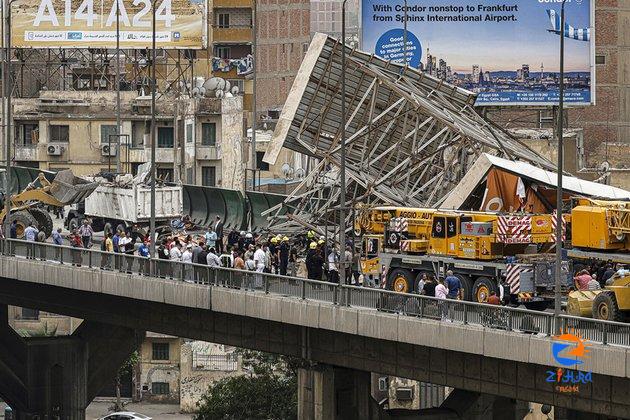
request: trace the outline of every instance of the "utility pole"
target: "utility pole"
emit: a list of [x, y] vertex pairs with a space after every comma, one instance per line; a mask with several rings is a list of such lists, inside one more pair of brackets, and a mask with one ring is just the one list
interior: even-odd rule
[[346, 275], [345, 240], [345, 233], [346, 225], [345, 221], [346, 191], [346, 103], [346, 35], [346, 4], [347, 0], [343, 0], [342, 7], [342, 58], [341, 69], [342, 73], [341, 112], [342, 116], [341, 120], [341, 157], [340, 180], [340, 202], [339, 225], [339, 236], [340, 258], [341, 263], [340, 272], [340, 284], [346, 284]]
[[404, 57], [403, 64], [407, 65], [408, 62], [406, 53], [407, 49], [407, 0], [404, 0], [404, 20], [403, 41], [403, 59]]
[[[120, 86], [120, 23], [119, 2], [123, 0], [116, 0], [116, 122], [117, 130], [116, 132], [117, 136], [116, 149], [116, 172], [121, 174], [121, 136], [122, 132], [121, 121], [121, 109]], [[111, 146], [110, 148], [110, 154], [111, 152]]]
[[152, 259], [156, 257], [156, 181], [156, 119], [156, 43], [156, 8], [155, 1], [152, 4], [152, 34], [151, 75], [151, 127], [150, 125], [151, 133], [151, 188], [150, 195], [151, 201], [150, 224], [150, 255]]
[[[11, 157], [12, 129], [12, 115], [11, 102], [12, 88], [11, 65], [11, 0], [3, 0], [4, 28], [4, 46], [5, 52], [4, 69], [2, 76], [4, 95], [6, 99], [5, 112], [6, 119], [4, 120], [5, 132], [5, 161], [6, 166], [5, 179], [5, 194], [4, 201], [5, 215], [3, 232], [7, 241], [4, 243], [7, 245], [10, 234], [10, 225], [9, 218], [11, 205], [10, 201], [11, 191]], [[8, 246], [6, 246], [4, 252], [8, 252]]]
[[561, 311], [562, 258], [563, 242], [563, 153], [563, 136], [564, 90], [564, 55], [565, 33], [565, 8], [566, 0], [563, 0], [561, 10], [560, 45], [560, 70], [559, 93], [559, 102], [557, 120], [557, 137], [558, 139], [557, 164], [556, 229], [555, 279], [554, 307], [555, 323], [555, 330], [556, 334], [561, 334], [559, 318]]
[[253, 0], [252, 19], [252, 31], [253, 41], [252, 45], [253, 65], [253, 105], [252, 128], [252, 139], [251, 143], [252, 149], [252, 153], [251, 151], [253, 173], [252, 180], [252, 191], [256, 191], [256, 176], [257, 164], [256, 141], [257, 117], [257, 44], [258, 40], [257, 31], [257, 0]]

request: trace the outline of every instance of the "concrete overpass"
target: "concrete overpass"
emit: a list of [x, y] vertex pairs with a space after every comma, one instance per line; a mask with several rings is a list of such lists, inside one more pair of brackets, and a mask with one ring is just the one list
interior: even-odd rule
[[[627, 325], [564, 317], [555, 320], [550, 314], [453, 301], [445, 311], [453, 322], [440, 322], [437, 300], [413, 295], [402, 295], [374, 289], [347, 287], [270, 275], [257, 277], [252, 273], [182, 264], [160, 266], [161, 262], [129, 257], [111, 263], [112, 270], [100, 269], [110, 261], [104, 253], [13, 241], [11, 251], [0, 256], [0, 302], [83, 318], [86, 323], [70, 338], [23, 342], [2, 320], [0, 351], [0, 394], [24, 417], [62, 412], [71, 419], [84, 418], [84, 411], [99, 383], [133, 350], [139, 331], [146, 330], [304, 358], [309, 361], [334, 366], [332, 373], [315, 369], [301, 390], [303, 418], [369, 418], [371, 409], [367, 403], [368, 372], [388, 374], [521, 401], [533, 401], [602, 415], [624, 417], [630, 413], [630, 331]], [[572, 327], [591, 341], [590, 356], [579, 369], [592, 372], [593, 383], [580, 386], [580, 393], [563, 394], [545, 380], [548, 371], [557, 365], [551, 354], [552, 332], [557, 321], [566, 329]], [[343, 387], [354, 395], [343, 408], [335, 406], [334, 395]], [[110, 329], [111, 343], [98, 332], [108, 325], [118, 326]], [[246, 290], [254, 284], [259, 290]], [[65, 392], [54, 392], [60, 385]]]

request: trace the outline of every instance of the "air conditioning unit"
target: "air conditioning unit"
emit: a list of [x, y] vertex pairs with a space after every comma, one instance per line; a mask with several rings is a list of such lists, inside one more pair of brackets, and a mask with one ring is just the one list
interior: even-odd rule
[[59, 156], [63, 154], [63, 149], [62, 145], [58, 144], [49, 144], [47, 147], [47, 154], [53, 156]]
[[396, 389], [396, 399], [399, 401], [412, 401], [413, 399], [413, 388], [406, 388], [408, 387], [402, 388], [403, 387]]
[[102, 156], [116, 156], [116, 145], [104, 144], [100, 146], [101, 148], [101, 152]]

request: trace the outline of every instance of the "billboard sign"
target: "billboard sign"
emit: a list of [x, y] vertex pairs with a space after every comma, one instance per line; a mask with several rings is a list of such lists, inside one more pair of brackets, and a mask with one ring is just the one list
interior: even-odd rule
[[179, 49], [204, 49], [207, 43], [206, 2], [194, 0], [118, 0], [118, 12], [116, 0], [36, 0], [32, 3], [22, 0], [18, 0], [11, 5], [12, 23], [12, 46], [19, 48], [116, 48], [117, 23], [120, 34], [120, 48], [144, 49], [152, 46], [152, 29], [153, 1], [155, 1], [156, 37], [157, 48]]
[[[408, 65], [448, 82], [479, 94], [475, 105], [490, 106], [521, 105], [526, 106], [540, 106], [557, 105], [559, 97], [559, 58], [560, 36], [565, 36], [565, 103], [570, 106], [594, 104], [594, 0], [566, 0], [565, 26], [561, 29], [560, 14], [562, 0], [514, 0], [510, 2], [494, 0], [460, 0], [448, 3], [441, 0], [407, 0], [406, 11], [403, 0], [361, 0], [361, 49], [401, 64], [406, 60]], [[408, 28], [405, 34], [405, 19]], [[407, 49], [403, 48], [406, 39]]]

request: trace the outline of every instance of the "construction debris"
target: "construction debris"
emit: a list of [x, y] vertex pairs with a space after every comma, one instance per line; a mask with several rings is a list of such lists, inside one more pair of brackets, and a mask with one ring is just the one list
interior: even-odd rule
[[[466, 173], [478, 157], [485, 152], [511, 160], [522, 160], [545, 169], [553, 170], [554, 165], [481, 115], [473, 107], [476, 95], [411, 68], [385, 61], [375, 56], [354, 50], [323, 34], [315, 34], [282, 112], [264, 161], [274, 164], [283, 146], [305, 154], [317, 161], [310, 173], [284, 202], [286, 214], [281, 214], [281, 207], [277, 206], [266, 213], [273, 218], [271, 225], [280, 230], [301, 229], [334, 222], [334, 209], [338, 206], [340, 194], [339, 179], [342, 122], [341, 105], [342, 78], [346, 80], [346, 163], [347, 177], [346, 202], [355, 205], [359, 203], [370, 205], [386, 204], [412, 206], [437, 206]], [[346, 66], [342, 67], [341, 49], [346, 48]]]

